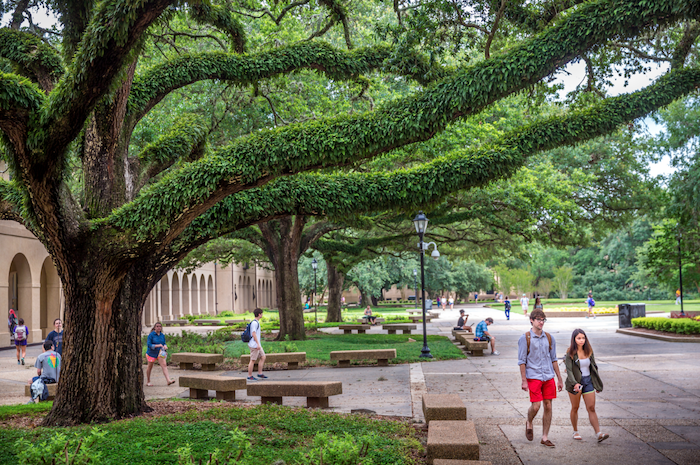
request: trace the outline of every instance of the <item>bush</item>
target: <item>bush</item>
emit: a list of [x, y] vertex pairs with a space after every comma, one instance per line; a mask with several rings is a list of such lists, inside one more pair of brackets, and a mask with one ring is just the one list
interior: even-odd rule
[[229, 310], [227, 310], [218, 314], [219, 317], [233, 317], [235, 316], [233, 312]]
[[657, 317], [644, 317], [642, 318], [636, 318], [632, 319], [633, 326], [638, 327], [661, 331], [670, 332], [681, 334], [700, 334], [700, 322], [689, 319], [672, 319]]

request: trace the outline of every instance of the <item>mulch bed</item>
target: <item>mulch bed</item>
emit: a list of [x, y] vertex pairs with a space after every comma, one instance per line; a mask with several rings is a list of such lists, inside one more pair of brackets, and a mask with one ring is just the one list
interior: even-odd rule
[[668, 336], [680, 338], [696, 339], [700, 339], [700, 334], [683, 334], [656, 330], [636, 327], [637, 328], [625, 328], [628, 330], [636, 332], [650, 334]]

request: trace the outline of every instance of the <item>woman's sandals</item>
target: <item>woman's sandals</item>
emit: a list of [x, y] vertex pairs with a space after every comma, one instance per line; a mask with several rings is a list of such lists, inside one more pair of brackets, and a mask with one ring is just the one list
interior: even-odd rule
[[610, 437], [609, 435], [605, 433], [599, 432], [597, 436], [597, 441], [600, 442], [601, 442]]
[[582, 440], [582, 438], [578, 431], [574, 431], [573, 435], [573, 439], [576, 440]]

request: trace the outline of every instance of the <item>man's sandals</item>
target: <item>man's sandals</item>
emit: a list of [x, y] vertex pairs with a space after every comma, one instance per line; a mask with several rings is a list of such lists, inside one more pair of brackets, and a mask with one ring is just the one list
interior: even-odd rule
[[527, 421], [526, 424], [526, 437], [528, 441], [533, 441], [534, 434], [533, 433], [533, 429], [527, 427]]
[[547, 440], [541, 440], [541, 444], [549, 448], [554, 448], [555, 446], [549, 439]]

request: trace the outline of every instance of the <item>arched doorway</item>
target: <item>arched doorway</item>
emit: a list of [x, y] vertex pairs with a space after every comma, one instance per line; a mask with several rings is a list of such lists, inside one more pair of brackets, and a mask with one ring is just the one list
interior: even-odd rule
[[214, 281], [211, 275], [208, 277], [207, 288], [207, 294], [208, 310], [210, 314], [216, 314], [215, 296]]
[[206, 299], [206, 282], [203, 274], [202, 276], [201, 274], [200, 279], [199, 295], [200, 301], [200, 314], [207, 314], [208, 312], [207, 304]]
[[58, 318], [61, 318], [61, 291], [60, 280], [55, 267], [50, 257], [46, 257], [42, 266], [40, 280], [40, 328], [42, 332], [42, 338], [45, 338], [54, 328], [53, 322]]
[[183, 315], [192, 315], [191, 304], [190, 287], [189, 283], [190, 279], [189, 275], [184, 275], [182, 281], [182, 287], [183, 285], [182, 293], [183, 311]]
[[[8, 284], [8, 308], [14, 308], [19, 318], [23, 318], [26, 325], [31, 333], [39, 328], [39, 321], [33, 321], [32, 314], [32, 280], [30, 266], [25, 256], [22, 253], [15, 255], [10, 265]], [[30, 336], [29, 342], [33, 342]]]
[[[171, 295], [170, 294], [169, 278], [167, 274], [160, 280], [161, 288], [161, 319], [168, 315], [167, 319], [170, 319], [172, 314], [170, 300]], [[165, 314], [162, 312], [168, 312]]]
[[198, 283], [196, 275], [193, 272], [191, 280], [191, 286], [190, 291], [191, 295], [191, 299], [192, 315], [201, 315], [200, 310], [198, 305], [199, 301], [198, 296]]
[[171, 297], [172, 305], [172, 311], [170, 312], [175, 319], [179, 318], [180, 314], [180, 302], [181, 296], [180, 291], [180, 287], [178, 274], [174, 271], [172, 278], [172, 299]]

